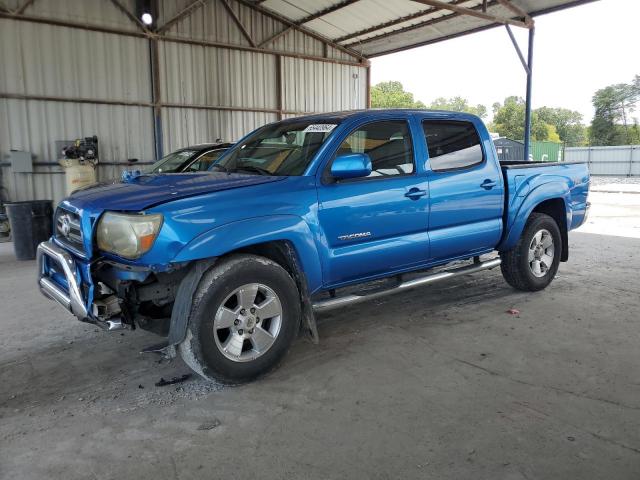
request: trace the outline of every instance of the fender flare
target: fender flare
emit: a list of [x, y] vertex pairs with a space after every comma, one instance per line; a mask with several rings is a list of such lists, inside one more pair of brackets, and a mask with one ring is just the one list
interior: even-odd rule
[[[286, 241], [288, 256], [293, 264], [295, 280], [299, 284], [303, 314], [303, 321], [313, 342], [318, 343], [317, 329], [309, 294], [321, 286], [322, 276], [320, 260], [311, 231], [302, 218], [291, 215], [276, 215], [272, 216], [252, 218], [219, 226], [198, 236], [183, 248], [174, 259], [174, 263], [191, 261], [190, 270], [181, 282], [177, 292], [171, 315], [169, 333], [165, 348], [175, 350], [175, 346], [185, 339], [194, 294], [204, 273], [214, 265], [218, 257], [241, 248], [271, 241]], [[263, 231], [262, 233], [247, 229], [253, 229], [257, 219]], [[251, 231], [251, 235], [247, 236], [247, 231]]]
[[322, 285], [322, 270], [319, 253], [316, 246], [313, 233], [302, 217], [291, 215], [273, 215], [250, 218], [218, 226], [199, 235], [181, 249], [171, 263], [176, 263], [214, 258], [239, 249], [262, 243], [274, 241], [288, 241], [293, 245], [305, 276], [310, 293], [317, 291]]
[[564, 182], [552, 181], [533, 187], [524, 198], [516, 197], [513, 201], [512, 205], [508, 207], [507, 212], [513, 209], [515, 203], [520, 199], [520, 204], [515, 214], [509, 215], [508, 213], [507, 222], [512, 222], [506, 231], [500, 243], [496, 248], [499, 252], [511, 249], [518, 241], [531, 214], [538, 205], [548, 200], [561, 199], [565, 207], [565, 218], [567, 230], [571, 224], [572, 218], [572, 212], [570, 206], [570, 190]]

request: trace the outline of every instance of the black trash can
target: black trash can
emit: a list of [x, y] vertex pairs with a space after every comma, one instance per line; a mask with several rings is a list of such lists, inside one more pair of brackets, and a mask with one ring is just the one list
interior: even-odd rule
[[34, 201], [29, 201], [6, 203], [5, 206], [11, 229], [13, 240], [15, 254], [18, 260], [35, 260], [38, 243], [48, 240], [52, 234], [53, 212], [52, 200], [36, 200]]

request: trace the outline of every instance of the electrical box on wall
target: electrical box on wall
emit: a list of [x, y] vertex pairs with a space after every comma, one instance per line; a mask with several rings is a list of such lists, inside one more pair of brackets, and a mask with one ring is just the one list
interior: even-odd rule
[[33, 167], [32, 156], [31, 152], [20, 151], [14, 150], [9, 151], [9, 157], [13, 173], [33, 173]]

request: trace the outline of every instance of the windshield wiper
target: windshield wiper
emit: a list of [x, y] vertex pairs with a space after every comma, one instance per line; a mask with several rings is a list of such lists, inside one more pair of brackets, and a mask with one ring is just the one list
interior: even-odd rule
[[262, 175], [266, 175], [271, 176], [273, 175], [270, 171], [261, 167], [256, 166], [252, 165], [242, 165], [244, 166], [236, 167], [235, 171], [241, 171], [256, 172]]

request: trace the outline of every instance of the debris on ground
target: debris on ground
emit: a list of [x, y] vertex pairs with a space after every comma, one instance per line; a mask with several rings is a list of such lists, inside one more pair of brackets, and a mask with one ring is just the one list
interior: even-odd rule
[[161, 377], [161, 379], [157, 382], [155, 384], [156, 387], [161, 387], [169, 385], [171, 385], [184, 382], [193, 376], [190, 374], [184, 374], [184, 375], [177, 377], [173, 377], [173, 378], [169, 380], [165, 380], [165, 379]]
[[519, 315], [520, 313], [519, 309], [511, 308], [507, 310], [506, 313], [508, 313], [512, 315]]
[[201, 425], [197, 427], [197, 430], [201, 431], [214, 429], [221, 425], [221, 421], [217, 418], [212, 418], [214, 419], [206, 421], [201, 424]]

